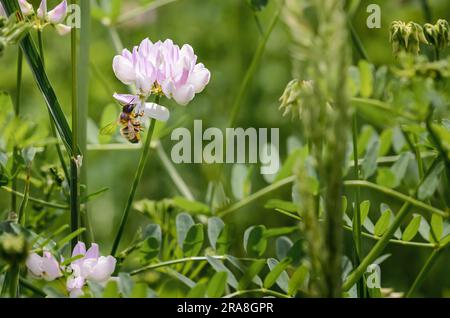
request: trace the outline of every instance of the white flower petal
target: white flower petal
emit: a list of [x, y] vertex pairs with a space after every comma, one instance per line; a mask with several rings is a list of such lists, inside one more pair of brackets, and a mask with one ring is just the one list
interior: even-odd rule
[[146, 103], [145, 105], [144, 112], [144, 116], [152, 118], [161, 121], [165, 122], [169, 119], [170, 115], [170, 114], [169, 110], [165, 107], [154, 103]]
[[47, 18], [50, 23], [55, 24], [59, 24], [63, 22], [67, 14], [67, 0], [64, 0], [52, 10], [48, 12]]
[[37, 15], [41, 20], [45, 20], [47, 15], [47, 2], [46, 0], [42, 0], [40, 5], [37, 11]]
[[72, 28], [69, 26], [62, 24], [56, 24], [55, 27], [56, 30], [59, 35], [62, 36], [66, 35], [70, 33]]
[[135, 71], [133, 65], [130, 60], [124, 57], [119, 55], [114, 58], [113, 63], [113, 69], [115, 74], [118, 79], [124, 83], [124, 84], [129, 85], [133, 84], [136, 79], [136, 76]]
[[114, 272], [116, 264], [116, 260], [115, 258], [111, 256], [106, 256], [108, 257], [101, 256], [98, 260], [97, 264], [94, 266], [90, 274], [87, 278], [88, 279], [97, 282], [103, 282], [109, 279], [113, 272]]
[[179, 104], [183, 106], [187, 105], [194, 98], [195, 94], [195, 90], [193, 85], [185, 85], [181, 87], [176, 89], [175, 90], [172, 95], [173, 95], [174, 100]]
[[41, 265], [42, 261], [42, 257], [35, 253], [29, 255], [26, 262], [26, 266], [33, 276], [38, 277], [40, 277], [42, 273]]
[[28, 16], [33, 14], [34, 12], [33, 6], [25, 0], [18, 0], [21, 11], [24, 16]]

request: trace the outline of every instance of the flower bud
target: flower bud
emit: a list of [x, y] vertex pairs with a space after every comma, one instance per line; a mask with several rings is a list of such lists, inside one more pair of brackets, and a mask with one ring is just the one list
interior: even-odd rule
[[394, 54], [396, 55], [402, 51], [414, 54], [418, 54], [420, 51], [420, 43], [428, 43], [426, 36], [425, 36], [423, 28], [418, 24], [414, 22], [410, 22], [406, 24], [402, 21], [395, 21], [391, 24], [390, 33], [390, 42], [392, 43], [393, 49]]
[[285, 116], [290, 113], [291, 113], [293, 119], [300, 118], [303, 110], [303, 99], [307, 96], [311, 95], [313, 91], [313, 85], [312, 81], [302, 81], [295, 79], [290, 82], [287, 86], [283, 94], [280, 99], [281, 104], [279, 108], [283, 113], [283, 116]]
[[26, 261], [28, 253], [28, 244], [24, 236], [20, 235], [15, 235], [6, 233], [0, 236], [0, 258], [4, 259], [8, 263], [12, 265], [18, 265], [22, 264]]

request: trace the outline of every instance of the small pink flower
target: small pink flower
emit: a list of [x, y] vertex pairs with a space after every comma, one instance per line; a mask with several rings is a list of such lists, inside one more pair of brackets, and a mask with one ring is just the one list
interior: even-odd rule
[[100, 256], [99, 252], [99, 248], [97, 244], [93, 243], [87, 251], [84, 242], [78, 242], [73, 251], [72, 258], [78, 256], [82, 256], [82, 257], [72, 262], [70, 266], [72, 273], [71, 277], [68, 278], [66, 286], [72, 298], [73, 297], [78, 297], [83, 294], [82, 289], [86, 282], [87, 281], [91, 281], [99, 283], [104, 283], [108, 281], [115, 269], [116, 263], [116, 259], [111, 256]]
[[47, 17], [48, 21], [52, 24], [57, 25], [62, 23], [67, 15], [67, 0], [64, 0], [52, 10], [48, 12]]
[[25, 0], [18, 0], [21, 11], [24, 16], [28, 16], [33, 14], [34, 12], [33, 6]]
[[62, 276], [62, 275], [58, 261], [54, 258], [52, 254], [46, 251], [45, 250], [42, 257], [35, 253], [31, 254], [26, 261], [26, 265], [31, 275], [37, 278], [43, 279], [47, 281], [52, 281]]

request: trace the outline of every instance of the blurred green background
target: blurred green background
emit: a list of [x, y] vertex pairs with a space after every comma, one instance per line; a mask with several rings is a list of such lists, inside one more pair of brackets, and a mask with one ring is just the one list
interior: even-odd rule
[[[193, 119], [202, 119], [204, 126], [225, 128], [233, 101], [261, 37], [252, 12], [246, 0], [178, 0], [118, 26], [117, 30], [125, 47], [131, 48], [147, 36], [153, 41], [170, 38], [180, 46], [185, 43], [191, 44], [200, 60], [212, 73], [211, 81], [204, 92], [196, 97], [186, 109], [164, 99], [163, 104], [171, 109], [170, 126], [183, 116], [189, 115], [183, 126], [192, 129]], [[291, 64], [289, 46], [289, 32], [281, 20], [271, 36], [264, 56], [240, 110], [237, 127], [280, 127], [280, 142], [282, 159], [286, 157], [286, 141], [290, 135], [299, 135], [300, 131], [288, 118], [283, 118], [278, 110], [278, 100], [291, 77]], [[88, 168], [88, 187], [91, 192], [107, 186], [109, 191], [88, 205], [96, 240], [101, 244], [103, 253], [109, 251], [138, 161], [139, 152], [134, 150], [124, 151], [90, 151], [86, 154], [85, 163]], [[355, 27], [368, 51], [372, 63], [378, 65], [394, 63], [389, 42], [389, 26], [393, 19], [425, 23], [420, 0], [366, 0], [361, 2], [354, 21]], [[102, 24], [94, 19], [92, 24], [91, 63], [102, 74], [103, 80], [95, 72], [91, 72], [90, 87], [89, 116], [96, 125], [89, 125], [88, 138], [91, 143], [98, 143], [98, 126], [105, 107], [114, 102], [111, 95], [115, 92], [127, 93], [126, 88], [115, 77], [112, 71], [112, 60], [115, 54], [110, 35]], [[44, 35], [47, 70], [66, 114], [70, 114], [70, 37], [61, 37], [48, 27]], [[393, 255], [382, 265], [382, 286], [404, 290], [408, 288], [428, 256], [428, 250], [392, 247], [387, 250]], [[156, 154], [152, 154], [137, 194], [137, 199], [147, 198], [157, 200], [178, 195], [176, 188], [166, 173]], [[291, 221], [263, 208], [268, 196], [228, 217], [226, 221], [236, 223], [242, 236], [244, 229], [253, 224], [264, 224], [269, 227], [289, 225]], [[185, 165], [175, 166], [197, 199], [201, 201], [205, 199], [208, 182], [216, 179], [216, 167], [201, 165]], [[449, 253], [445, 254], [437, 263], [419, 291], [424, 296], [450, 296]], [[49, 121], [42, 97], [36, 88], [29, 69], [24, 67], [23, 114], [34, 120]], [[15, 94], [16, 50], [11, 47], [0, 61], [0, 89]], [[380, 4], [382, 11], [382, 29], [368, 29], [366, 25], [366, 7], [372, 3]], [[441, 18], [450, 19], [450, 2], [446, 0], [429, 0], [434, 19]], [[149, 220], [132, 212], [124, 243], [132, 238], [137, 228]], [[277, 8], [277, 1], [269, 0], [269, 6], [258, 14], [263, 28], [267, 28]], [[149, 1], [123, 1], [123, 12], [129, 11]], [[257, 189], [267, 185], [259, 174], [254, 173], [252, 188]], [[286, 187], [269, 197], [289, 199], [291, 189]], [[0, 211], [7, 211], [9, 196], [0, 192]], [[169, 155], [174, 142], [167, 137], [161, 142]], [[53, 7], [58, 1], [49, 0], [49, 7]], [[229, 178], [229, 167], [224, 171]], [[32, 1], [37, 8], [37, 1]]]

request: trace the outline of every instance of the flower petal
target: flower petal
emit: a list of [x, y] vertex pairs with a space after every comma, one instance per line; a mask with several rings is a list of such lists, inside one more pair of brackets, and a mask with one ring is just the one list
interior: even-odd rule
[[45, 20], [47, 13], [47, 2], [46, 0], [42, 0], [40, 5], [37, 11], [37, 15], [41, 20]]
[[170, 114], [169, 110], [165, 107], [154, 103], [145, 103], [144, 113], [144, 117], [145, 116], [161, 121], [165, 122], [169, 119], [170, 115]]
[[99, 248], [98, 244], [94, 243], [92, 243], [91, 246], [87, 252], [86, 251], [85, 258], [88, 259], [92, 258], [94, 259], [98, 259], [99, 257]]
[[175, 101], [179, 104], [183, 106], [187, 105], [193, 99], [195, 95], [195, 90], [193, 85], [185, 85], [178, 88], [173, 92], [173, 97]]
[[26, 266], [33, 276], [40, 277], [42, 273], [42, 269], [41, 267], [42, 261], [42, 257], [35, 253], [29, 255], [26, 262]]
[[117, 78], [125, 84], [127, 85], [131, 85], [136, 80], [136, 76], [135, 71], [133, 65], [130, 60], [120, 55], [119, 55], [115, 57], [114, 56], [113, 65], [113, 69], [115, 74]]
[[62, 24], [56, 24], [55, 27], [56, 30], [59, 35], [62, 36], [66, 35], [71, 32], [72, 27]]
[[98, 260], [97, 264], [93, 267], [93, 269], [87, 279], [97, 282], [104, 282], [109, 279], [112, 274], [114, 271], [116, 264], [116, 260], [115, 258], [111, 256], [106, 256], [108, 257], [101, 256]]
[[67, 14], [67, 2], [68, 1], [64, 0], [52, 10], [48, 12], [48, 14], [47, 18], [50, 23], [55, 24], [59, 24], [63, 22]]
[[198, 93], [202, 92], [208, 83], [209, 83], [211, 75], [210, 71], [207, 68], [206, 69], [202, 63], [198, 63], [195, 67], [193, 72], [189, 80], [194, 86], [195, 92]]
[[33, 14], [34, 12], [33, 6], [25, 0], [18, 0], [21, 11], [24, 16], [28, 16]]
[[120, 104], [124, 106], [127, 105], [133, 105], [139, 102], [139, 97], [135, 95], [127, 94], [119, 94], [115, 93], [113, 96]]
[[79, 255], [83, 255], [83, 257], [86, 253], [86, 247], [84, 243], [82, 242], [78, 242], [74, 248], [73, 250], [72, 257], [73, 258]]

